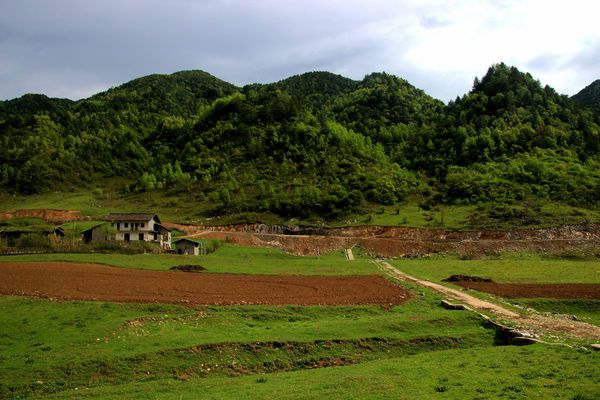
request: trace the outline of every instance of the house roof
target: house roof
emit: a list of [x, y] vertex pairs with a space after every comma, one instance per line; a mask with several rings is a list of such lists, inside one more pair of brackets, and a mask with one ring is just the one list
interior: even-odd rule
[[160, 224], [160, 219], [156, 214], [146, 213], [112, 213], [104, 218], [108, 221], [147, 221], [152, 219], [156, 219]]
[[189, 242], [195, 244], [202, 245], [205, 243], [202, 241], [186, 238], [182, 238], [175, 241], [173, 242], [176, 244], [180, 242]]
[[168, 228], [161, 224], [156, 224], [155, 226], [157, 229], [158, 230], [160, 229], [165, 230], [169, 232], [173, 231], [172, 230]]
[[97, 225], [96, 225], [86, 230], [82, 231], [82, 234], [86, 234], [84, 233], [92, 231], [95, 229], [104, 225], [105, 224], [99, 224]]

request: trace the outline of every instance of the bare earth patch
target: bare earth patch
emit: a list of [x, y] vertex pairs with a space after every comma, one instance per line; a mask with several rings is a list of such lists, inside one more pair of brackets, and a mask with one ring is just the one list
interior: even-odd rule
[[350, 305], [369, 304], [391, 306], [403, 303], [409, 298], [409, 291], [377, 275], [365, 276], [275, 276], [267, 275], [197, 274], [115, 268], [102, 265], [48, 262], [1, 262], [0, 267], [0, 294], [48, 297], [63, 299], [114, 301], [123, 302], [148, 302], [181, 303], [192, 305], [231, 305], [236, 304], [293, 305]]

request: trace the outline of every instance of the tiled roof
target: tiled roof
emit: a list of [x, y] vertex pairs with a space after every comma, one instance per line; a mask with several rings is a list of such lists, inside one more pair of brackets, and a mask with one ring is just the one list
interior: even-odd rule
[[140, 213], [125, 213], [121, 214], [109, 214], [105, 219], [108, 221], [148, 221], [156, 217], [159, 223], [160, 221], [156, 214]]
[[171, 229], [170, 229], [161, 224], [157, 224], [154, 226], [158, 229], [159, 228], [170, 232], [173, 230]]
[[185, 241], [197, 244], [202, 244], [205, 242], [198, 240], [197, 240], [186, 238], [181, 238], [177, 240], [173, 243], [177, 243]]

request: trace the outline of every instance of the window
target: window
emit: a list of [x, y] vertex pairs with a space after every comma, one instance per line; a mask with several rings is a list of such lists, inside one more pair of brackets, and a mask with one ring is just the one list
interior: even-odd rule
[[139, 239], [140, 241], [144, 241], [144, 234], [142, 233], [139, 234]]
[[124, 224], [124, 228], [128, 228], [129, 224], [130, 223], [125, 222]]
[[120, 223], [117, 223], [117, 230], [120, 230]]
[[145, 224], [143, 223], [141, 223], [140, 226], [142, 228], [144, 228]]

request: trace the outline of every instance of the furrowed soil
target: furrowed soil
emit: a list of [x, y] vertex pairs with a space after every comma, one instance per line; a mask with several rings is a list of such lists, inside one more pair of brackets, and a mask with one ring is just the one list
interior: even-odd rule
[[372, 304], [387, 307], [403, 303], [409, 298], [409, 292], [380, 276], [280, 276], [213, 274], [192, 274], [184, 272], [172, 272], [124, 269], [92, 264], [25, 262], [0, 262], [0, 294], [17, 295], [76, 300], [101, 300], [105, 301], [179, 303], [194, 305], [223, 305], [246, 304], [279, 305], [349, 305]]
[[537, 298], [560, 299], [595, 299], [600, 300], [600, 284], [529, 284], [499, 283], [477, 282], [462, 281], [455, 283], [463, 287], [497, 295], [509, 298]]

